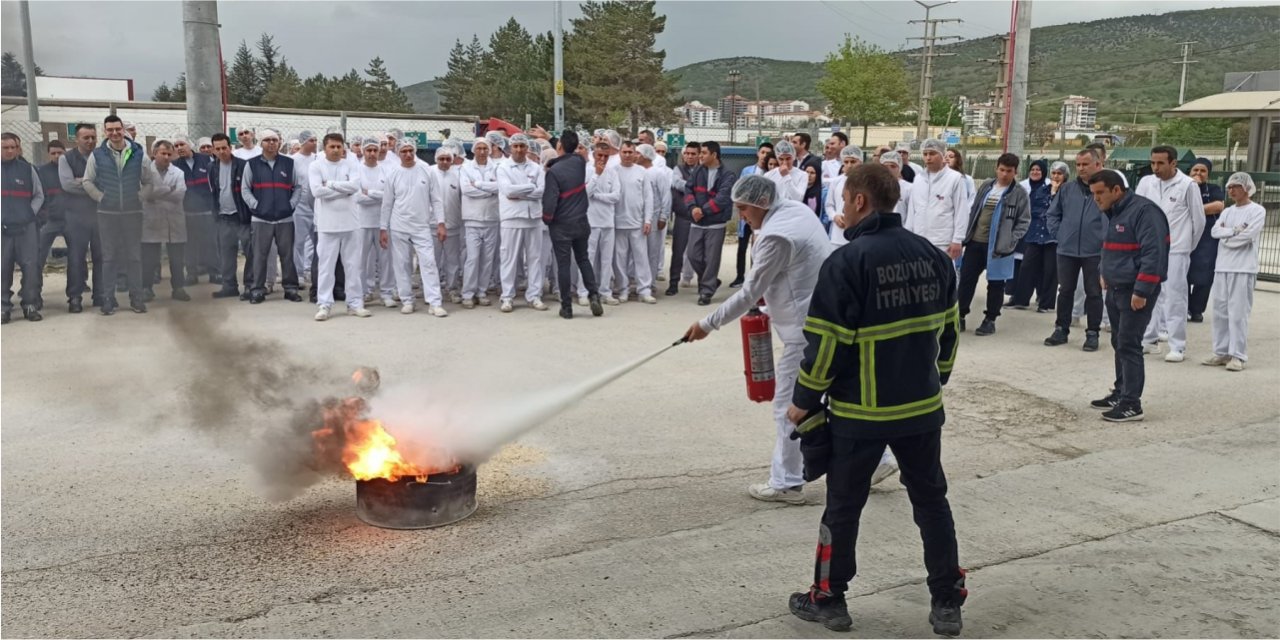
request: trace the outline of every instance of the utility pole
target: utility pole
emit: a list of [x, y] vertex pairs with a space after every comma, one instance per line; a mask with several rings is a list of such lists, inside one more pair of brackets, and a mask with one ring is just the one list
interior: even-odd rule
[[918, 109], [917, 139], [922, 140], [928, 137], [929, 111], [929, 102], [932, 97], [932, 62], [934, 57], [949, 56], [955, 53], [935, 53], [934, 45], [937, 40], [960, 39], [960, 36], [937, 36], [937, 25], [941, 23], [954, 22], [959, 23], [963, 21], [957, 18], [939, 19], [933, 19], [929, 17], [932, 9], [956, 1], [950, 0], [928, 4], [919, 0], [914, 0], [926, 11], [924, 20], [910, 20], [909, 24], [924, 23], [924, 36], [920, 38], [907, 38], [911, 40], [922, 40], [925, 52], [918, 54], [910, 54], [910, 57], [923, 57], [920, 94], [920, 105]]
[[738, 100], [736, 89], [741, 74], [737, 69], [729, 71], [728, 76], [731, 84], [730, 107], [730, 145], [736, 144], [736, 136], [737, 114], [736, 104]]
[[213, 0], [183, 0], [184, 49], [187, 86], [187, 131], [192, 140], [223, 131], [221, 58], [217, 2]]
[[1182, 60], [1174, 63], [1182, 66], [1178, 105], [1184, 104], [1188, 65], [1199, 61], [1190, 60], [1192, 46], [1199, 41], [1189, 41], [1178, 43], [1182, 48]]
[[757, 130], [757, 138], [762, 137], [762, 128], [763, 112], [761, 104], [758, 78], [754, 79], [755, 90], [756, 108]]
[[[34, 123], [39, 123], [38, 94], [37, 92], [33, 40], [30, 16], [29, 0], [21, 0], [20, 5], [20, 12], [24, 42], [24, 50], [25, 76], [28, 111], [28, 120]], [[32, 158], [38, 158], [40, 155], [33, 155]]]
[[1012, 45], [1013, 51], [1009, 108], [1007, 131], [1005, 137], [1005, 151], [1021, 157], [1023, 153], [1026, 123], [1030, 36], [1031, 32], [1031, 0], [1014, 0], [1015, 26]]
[[563, 131], [565, 125], [564, 116], [563, 48], [562, 9], [562, 0], [555, 0], [554, 6], [554, 129], [553, 135], [560, 135]]
[[1009, 37], [1005, 35], [997, 36], [997, 53], [995, 58], [983, 59], [979, 61], [996, 65], [997, 76], [994, 91], [990, 94], [992, 101], [991, 120], [988, 124], [990, 129], [1004, 141], [1005, 137], [1004, 127], [1006, 111], [1009, 73], [1009, 62], [1008, 58], [1009, 46]]

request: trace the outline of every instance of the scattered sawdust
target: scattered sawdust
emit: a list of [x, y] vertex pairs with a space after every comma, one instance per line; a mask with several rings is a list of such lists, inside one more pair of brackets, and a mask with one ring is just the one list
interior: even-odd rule
[[477, 498], [483, 504], [491, 505], [543, 496], [550, 492], [551, 484], [546, 478], [533, 476], [527, 473], [528, 469], [546, 460], [546, 454], [542, 450], [519, 444], [508, 444], [488, 461], [479, 466], [478, 473]]

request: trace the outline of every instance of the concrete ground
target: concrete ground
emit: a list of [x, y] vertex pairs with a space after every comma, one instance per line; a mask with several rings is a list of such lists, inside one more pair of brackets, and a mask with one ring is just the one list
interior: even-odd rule
[[[66, 315], [59, 276], [49, 277], [45, 321], [3, 327], [2, 635], [41, 637], [891, 637], [930, 636], [920, 545], [905, 493], [895, 479], [874, 492], [863, 515], [859, 575], [849, 592], [854, 631], [837, 635], [788, 615], [786, 595], [808, 586], [823, 494], [822, 483], [809, 488], [810, 506], [790, 507], [751, 500], [744, 487], [765, 477], [774, 431], [768, 406], [746, 401], [737, 327], [665, 354], [521, 440], [481, 470], [481, 505], [474, 517], [433, 530], [395, 531], [368, 527], [355, 518], [352, 481], [330, 480], [283, 504], [265, 501], [242, 440], [192, 431], [182, 407], [198, 370], [167, 329], [168, 299], [157, 300], [147, 315]], [[971, 596], [964, 612], [968, 637], [1276, 637], [1280, 626], [1280, 297], [1273, 288], [1256, 293], [1248, 370], [1239, 374], [1196, 364], [1208, 351], [1210, 324], [1191, 324], [1188, 362], [1174, 365], [1149, 357], [1145, 423], [1105, 424], [1086, 402], [1106, 393], [1112, 374], [1112, 352], [1082, 353], [1080, 330], [1065, 347], [1042, 347], [1052, 320], [1029, 311], [1008, 311], [994, 337], [963, 336], [958, 366], [946, 393], [945, 462]], [[492, 401], [588, 376], [666, 345], [706, 311], [687, 290], [654, 306], [629, 304], [566, 323], [550, 312], [457, 309], [446, 320], [374, 308], [375, 318], [312, 322], [313, 306], [272, 299], [260, 306], [224, 300], [234, 334], [277, 340], [291, 357], [347, 372], [360, 363], [379, 366], [384, 380], [415, 381], [424, 391], [463, 379]], [[191, 289], [202, 302], [212, 286]], [[260, 429], [285, 427], [264, 417]]]

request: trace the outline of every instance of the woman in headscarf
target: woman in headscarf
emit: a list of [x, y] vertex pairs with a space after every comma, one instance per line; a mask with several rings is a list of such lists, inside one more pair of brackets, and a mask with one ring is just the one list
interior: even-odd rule
[[1214, 267], [1218, 252], [1218, 241], [1211, 236], [1211, 230], [1225, 206], [1225, 194], [1221, 187], [1208, 181], [1213, 166], [1210, 160], [1202, 157], [1196, 159], [1188, 175], [1199, 185], [1206, 217], [1205, 227], [1196, 247], [1192, 250], [1188, 272], [1189, 294], [1188, 314], [1191, 322], [1203, 322], [1203, 314], [1207, 307], [1214, 278]]
[[[1046, 215], [1055, 192], [1054, 183], [1049, 177], [1049, 165], [1044, 159], [1032, 161], [1027, 180], [1020, 183], [1029, 196], [1031, 212], [1031, 221], [1024, 239], [1025, 244], [1022, 263], [1009, 304], [1015, 308], [1024, 309], [1029, 308], [1032, 291], [1036, 293], [1038, 313], [1046, 313], [1054, 309], [1057, 288], [1056, 267], [1056, 238], [1048, 231]], [[1059, 184], [1065, 183], [1070, 171], [1064, 162], [1054, 162], [1052, 174]]]

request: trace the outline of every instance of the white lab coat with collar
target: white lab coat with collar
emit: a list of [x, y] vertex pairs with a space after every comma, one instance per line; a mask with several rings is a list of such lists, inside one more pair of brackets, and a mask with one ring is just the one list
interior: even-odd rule
[[616, 171], [606, 168], [601, 174], [596, 174], [593, 167], [588, 167], [589, 173], [587, 178], [586, 189], [588, 196], [588, 218], [591, 228], [614, 229], [616, 209], [619, 198], [619, 189]]
[[777, 184], [779, 196], [788, 200], [803, 202], [804, 195], [808, 187], [808, 175], [806, 171], [798, 167], [793, 167], [787, 176], [782, 175], [780, 168], [774, 168], [763, 175]]
[[360, 189], [355, 196], [360, 225], [362, 229], [379, 229], [384, 183], [384, 169], [380, 166], [369, 167], [361, 161], [357, 175]]
[[1162, 180], [1154, 175], [1145, 176], [1139, 182], [1135, 193], [1156, 203], [1166, 215], [1170, 231], [1170, 254], [1190, 254], [1197, 244], [1203, 232], [1206, 222], [1202, 198], [1198, 185], [1188, 176], [1179, 170], [1175, 170], [1175, 175], [1168, 180]]
[[948, 167], [943, 167], [938, 173], [923, 171], [917, 173], [911, 187], [908, 211], [904, 224], [907, 229], [925, 238], [938, 247], [944, 249], [953, 243], [963, 243], [969, 220], [969, 197], [965, 176]]
[[541, 225], [542, 204], [541, 200], [544, 187], [545, 173], [539, 165], [529, 160], [519, 164], [510, 158], [497, 165], [497, 171], [499, 216], [503, 227], [510, 228], [535, 228]]
[[497, 224], [500, 218], [499, 213], [497, 170], [498, 163], [490, 158], [483, 166], [473, 160], [465, 162], [460, 169], [460, 189], [462, 196], [461, 212], [464, 223], [479, 225]]
[[644, 222], [651, 222], [653, 207], [653, 193], [648, 183], [648, 171], [643, 167], [634, 164], [629, 167], [618, 166], [613, 170], [617, 178], [619, 197], [614, 224], [616, 230], [628, 230], [641, 229]]

